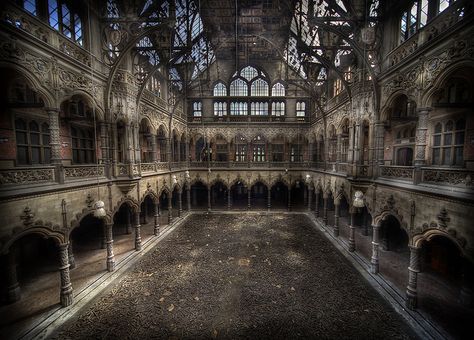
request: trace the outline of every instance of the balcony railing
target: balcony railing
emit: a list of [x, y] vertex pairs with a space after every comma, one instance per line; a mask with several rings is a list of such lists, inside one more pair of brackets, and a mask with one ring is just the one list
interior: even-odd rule
[[14, 168], [15, 169], [4, 169], [0, 170], [0, 185], [4, 186], [13, 185], [18, 185], [42, 183], [55, 182], [56, 178], [55, 173], [55, 167], [49, 166], [44, 166], [42, 167]]
[[105, 177], [105, 165], [87, 164], [89, 165], [84, 165], [64, 166], [64, 177], [65, 181], [70, 180], [86, 179], [90, 178]]
[[414, 180], [414, 167], [410, 166], [381, 166], [379, 167], [380, 173], [380, 177], [387, 178], [403, 180], [412, 181]]
[[461, 187], [473, 188], [474, 171], [465, 169], [441, 168], [421, 168], [421, 181], [424, 183], [430, 183], [438, 185], [447, 185]]

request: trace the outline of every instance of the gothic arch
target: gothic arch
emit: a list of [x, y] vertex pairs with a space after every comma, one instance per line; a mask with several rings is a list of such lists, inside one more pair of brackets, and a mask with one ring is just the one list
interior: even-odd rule
[[38, 92], [44, 101], [45, 107], [59, 108], [59, 103], [56, 101], [55, 96], [46, 89], [43, 85], [46, 79], [40, 79], [30, 70], [19, 64], [4, 60], [0, 60], [0, 68], [4, 68], [13, 70], [17, 72], [26, 79], [34, 91]]
[[105, 116], [103, 108], [101, 108], [96, 99], [87, 91], [80, 89], [73, 89], [65, 95], [60, 98], [59, 101], [60, 105], [64, 102], [70, 100], [75, 96], [79, 96], [86, 100], [87, 102], [95, 112], [97, 121], [105, 121]]
[[127, 204], [131, 208], [132, 212], [136, 212], [135, 213], [139, 212], [140, 208], [140, 203], [133, 198], [134, 197], [127, 196], [126, 197], [122, 197], [122, 198], [116, 205], [112, 211], [112, 216], [116, 216], [115, 215], [119, 210], [123, 204]]
[[[77, 228], [80, 224], [83, 218], [84, 218], [89, 215], [94, 213], [95, 209], [93, 208], [84, 208], [80, 213], [76, 214], [75, 219], [72, 220], [70, 224], [70, 228], [67, 234], [68, 238], [69, 236], [73, 230]], [[112, 222], [112, 218], [113, 214], [108, 213], [102, 218], [98, 218], [104, 221], [104, 223], [108, 224]]]
[[421, 248], [423, 243], [426, 241], [430, 241], [432, 238], [437, 236], [444, 237], [450, 240], [459, 250], [461, 254], [462, 254], [472, 262], [474, 262], [473, 255], [466, 251], [465, 243], [463, 243], [457, 238], [452, 234], [446, 231], [436, 228], [432, 228], [425, 230], [421, 233], [412, 236], [410, 244], [416, 247]]
[[65, 231], [60, 229], [59, 225], [54, 225], [50, 223], [44, 223], [40, 220], [37, 220], [32, 227], [18, 227], [13, 229], [13, 233], [10, 238], [3, 242], [0, 249], [0, 254], [6, 254], [10, 248], [13, 243], [23, 237], [30, 234], [36, 234], [46, 239], [51, 238], [58, 244], [66, 243], [67, 239]]
[[391, 216], [395, 218], [398, 222], [400, 226], [407, 234], [408, 235], [410, 235], [407, 224], [404, 220], [403, 216], [399, 214], [397, 210], [395, 209], [386, 209], [381, 212], [377, 215], [373, 217], [373, 224], [376, 225], [380, 226], [383, 221], [389, 216]]
[[425, 90], [422, 94], [421, 105], [420, 107], [431, 107], [431, 99], [437, 90], [439, 90], [452, 74], [461, 69], [465, 68], [469, 68], [474, 69], [474, 62], [470, 60], [461, 60], [456, 62], [452, 62], [445, 68], [440, 71], [440, 72], [432, 82]]
[[140, 205], [145, 201], [146, 197], [150, 196], [153, 201], [156, 205], [157, 202], [159, 202], [159, 197], [153, 189], [147, 189], [144, 193], [142, 197], [139, 202], [140, 204]]

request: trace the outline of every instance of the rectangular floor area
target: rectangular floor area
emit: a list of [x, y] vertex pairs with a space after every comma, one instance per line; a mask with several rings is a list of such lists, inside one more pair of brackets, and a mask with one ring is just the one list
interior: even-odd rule
[[280, 213], [268, 214], [241, 213], [237, 214], [194, 215], [140, 260], [120, 282], [61, 328], [53, 337], [74, 339], [97, 338], [226, 338], [240, 339], [257, 338], [285, 339], [296, 338], [327, 338], [402, 339], [415, 338], [414, 334], [394, 310], [370, 286], [365, 280], [313, 224], [306, 216]]

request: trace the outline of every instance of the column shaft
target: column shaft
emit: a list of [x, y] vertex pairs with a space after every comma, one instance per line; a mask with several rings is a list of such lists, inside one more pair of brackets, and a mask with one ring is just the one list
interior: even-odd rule
[[73, 301], [73, 292], [72, 285], [70, 279], [69, 263], [68, 248], [68, 243], [64, 243], [59, 245], [59, 250], [60, 268], [59, 266], [61, 284], [60, 297], [61, 306], [66, 307], [71, 305]]
[[376, 274], [379, 272], [379, 234], [380, 226], [378, 225], [372, 225], [373, 231], [372, 250], [371, 265], [370, 269], [371, 273]]

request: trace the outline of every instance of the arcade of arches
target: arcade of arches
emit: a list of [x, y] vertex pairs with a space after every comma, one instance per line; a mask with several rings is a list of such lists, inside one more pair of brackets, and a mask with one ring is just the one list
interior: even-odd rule
[[0, 208], [3, 223], [0, 229], [0, 332], [10, 338], [20, 338], [52, 312], [72, 305], [100, 279], [157, 242], [168, 231], [196, 214], [263, 213], [306, 214], [360, 264], [376, 282], [383, 281], [411, 316], [424, 320], [438, 335], [462, 338], [473, 332], [474, 306], [474, 77], [474, 19], [472, 2], [465, 0], [380, 1], [376, 0], [167, 1], [85, 0], [8, 0], [0, 9], [0, 69], [4, 79], [0, 86]]

